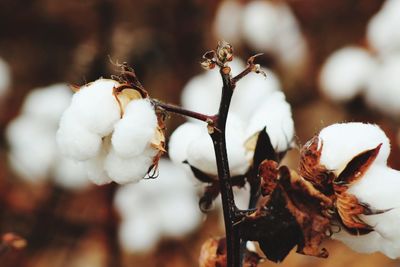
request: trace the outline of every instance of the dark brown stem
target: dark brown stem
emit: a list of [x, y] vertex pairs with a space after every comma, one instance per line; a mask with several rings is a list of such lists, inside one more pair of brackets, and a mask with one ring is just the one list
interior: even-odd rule
[[217, 116], [207, 115], [200, 113], [184, 109], [181, 107], [171, 104], [167, 104], [154, 99], [151, 100], [154, 106], [161, 108], [166, 111], [174, 113], [180, 115], [189, 117], [203, 121], [209, 123], [215, 123], [217, 120]]
[[228, 68], [221, 68], [220, 72], [223, 82], [222, 95], [218, 115], [218, 120], [215, 126], [216, 129], [210, 134], [213, 142], [216, 158], [218, 173], [223, 209], [226, 235], [227, 249], [227, 267], [239, 267], [242, 265], [240, 251], [240, 235], [237, 227], [235, 227], [236, 221], [236, 214], [237, 208], [235, 204], [230, 176], [229, 166], [226, 147], [225, 131], [229, 108], [235, 84], [232, 79]]

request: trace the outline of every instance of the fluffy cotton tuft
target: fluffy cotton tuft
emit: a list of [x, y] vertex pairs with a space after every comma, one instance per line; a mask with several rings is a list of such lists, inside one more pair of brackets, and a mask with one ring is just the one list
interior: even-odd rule
[[354, 47], [345, 47], [333, 53], [326, 61], [321, 71], [320, 77], [319, 79], [320, 87], [326, 96], [335, 101], [349, 101], [361, 92], [365, 87], [369, 78], [376, 68], [376, 63], [370, 54], [365, 49]]
[[382, 146], [375, 162], [379, 162], [385, 165], [390, 152], [390, 144], [388, 139], [385, 134], [377, 125], [355, 122], [351, 123], [343, 123], [330, 125], [322, 130], [319, 135], [320, 141], [320, 145], [323, 144], [320, 162], [323, 165], [329, 170], [331, 170], [338, 174], [342, 171], [348, 162], [354, 157], [364, 151], [375, 148], [382, 143]]
[[258, 132], [264, 129], [265, 126], [271, 142], [276, 152], [282, 152], [287, 150], [291, 147], [294, 136], [294, 125], [290, 105], [286, 102], [284, 94], [281, 92], [274, 92], [267, 98], [263, 102], [254, 113], [247, 128], [246, 135], [249, 138]]
[[400, 2], [396, 0], [386, 0], [382, 8], [370, 21], [367, 28], [367, 37], [369, 44], [379, 52], [382, 56], [386, 56], [396, 52], [400, 52], [400, 33], [398, 30], [400, 26]]
[[33, 183], [43, 181], [51, 176], [56, 184], [67, 189], [75, 190], [82, 189], [87, 187], [87, 179], [82, 167], [61, 155], [56, 145], [56, 134], [58, 123], [62, 113], [70, 102], [72, 94], [68, 86], [61, 84], [57, 84], [51, 86], [34, 90], [29, 93], [24, 101], [21, 113], [18, 117], [11, 121], [6, 130], [6, 135], [10, 148], [9, 158], [11, 166], [20, 177], [27, 181]]
[[158, 120], [154, 108], [149, 99], [141, 99], [135, 98], [128, 101], [121, 101], [119, 96], [126, 97], [123, 92], [113, 92], [120, 85], [117, 81], [105, 79], [99, 79], [80, 88], [73, 98], [71, 104], [63, 114], [57, 134], [57, 142], [63, 154], [75, 160], [84, 162], [83, 165], [87, 171], [90, 180], [99, 185], [114, 181], [121, 184], [138, 181], [144, 177], [154, 163], [163, 143], [162, 131], [158, 128]]
[[159, 165], [159, 178], [146, 180], [134, 185], [127, 185], [120, 188], [116, 193], [114, 202], [117, 210], [121, 215], [122, 221], [119, 231], [120, 242], [124, 249], [130, 252], [141, 252], [151, 249], [163, 236], [170, 237], [181, 237], [196, 229], [200, 222], [202, 217], [198, 207], [198, 202], [195, 188], [191, 182], [186, 178], [186, 172], [182, 169], [171, 162], [166, 160], [160, 160]]
[[112, 138], [112, 144], [115, 151], [120, 157], [128, 158], [140, 155], [149, 144], [155, 133], [157, 125], [157, 117], [149, 100], [137, 100], [135, 101], [131, 101], [126, 107], [123, 118], [116, 123]]

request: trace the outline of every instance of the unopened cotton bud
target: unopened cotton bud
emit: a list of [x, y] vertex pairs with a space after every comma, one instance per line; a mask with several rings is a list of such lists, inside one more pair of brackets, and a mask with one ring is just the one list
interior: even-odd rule
[[322, 68], [319, 81], [321, 89], [326, 96], [335, 101], [349, 101], [360, 93], [366, 87], [368, 80], [376, 68], [376, 63], [370, 54], [365, 49], [354, 47], [345, 47], [335, 52], [331, 55], [329, 57]]

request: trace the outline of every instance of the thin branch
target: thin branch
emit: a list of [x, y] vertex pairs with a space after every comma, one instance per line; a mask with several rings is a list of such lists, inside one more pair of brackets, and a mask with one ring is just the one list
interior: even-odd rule
[[217, 116], [207, 115], [200, 113], [188, 110], [185, 109], [176, 105], [171, 104], [167, 104], [154, 99], [151, 100], [155, 107], [158, 107], [168, 112], [171, 112], [180, 115], [193, 118], [211, 124], [216, 122], [217, 120]]

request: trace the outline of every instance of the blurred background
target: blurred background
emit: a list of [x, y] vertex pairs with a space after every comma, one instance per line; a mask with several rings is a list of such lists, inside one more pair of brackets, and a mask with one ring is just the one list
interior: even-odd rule
[[[235, 53], [243, 59], [260, 52], [265, 53], [258, 61], [276, 74], [291, 105], [295, 123], [298, 145], [303, 144], [322, 128], [332, 123], [347, 121], [365, 121], [379, 124], [391, 139], [392, 147], [390, 166], [400, 169], [400, 155], [398, 139], [400, 112], [400, 15], [400, 7], [397, 0], [341, 0], [331, 1], [309, 0], [260, 0], [222, 1], [178, 0], [118, 1], [106, 0], [68, 1], [39, 0], [31, 1], [0, 1], [0, 235], [15, 233], [27, 241], [26, 247], [20, 250], [8, 248], [5, 241], [0, 245], [0, 266], [104, 267], [141, 266], [197, 266], [201, 244], [209, 237], [224, 235], [218, 207], [205, 215], [189, 215], [198, 219], [182, 231], [159, 227], [169, 218], [150, 214], [161, 212], [162, 202], [129, 216], [124, 209], [140, 210], [142, 201], [152, 201], [151, 196], [163, 195], [167, 186], [157, 189], [146, 197], [130, 198], [135, 192], [116, 197], [121, 191], [116, 185], [92, 186], [81, 180], [71, 183], [68, 177], [78, 175], [62, 165], [52, 150], [57, 120], [52, 118], [53, 128], [49, 129], [48, 107], [63, 105], [49, 97], [42, 101], [36, 89], [58, 84], [82, 85], [89, 81], [116, 73], [117, 68], [113, 62], [126, 62], [134, 68], [139, 78], [152, 97], [179, 104], [182, 90], [191, 78], [203, 72], [199, 64], [202, 54], [216, 46], [217, 40], [224, 39], [234, 45]], [[330, 241], [326, 244], [331, 256], [324, 260], [291, 253], [281, 266], [398, 266], [400, 262], [389, 259], [378, 253], [370, 255], [357, 254], [338, 242]], [[184, 120], [173, 116], [167, 123], [167, 137]], [[298, 150], [288, 155], [287, 163], [296, 169], [298, 159]], [[124, 222], [133, 216], [147, 219], [133, 222], [128, 227]], [[197, 200], [196, 189], [201, 193], [202, 186], [195, 186], [193, 192]], [[145, 242], [138, 245], [129, 237]], [[50, 151], [45, 159], [41, 155], [43, 151]], [[139, 225], [133, 234], [132, 225]], [[262, 266], [270, 266], [274, 263], [263, 263]], [[32, 125], [23, 124], [27, 119]], [[126, 207], [130, 200], [133, 206]]]

